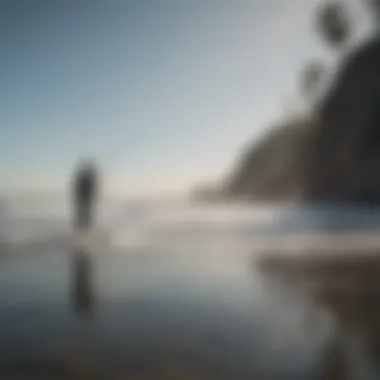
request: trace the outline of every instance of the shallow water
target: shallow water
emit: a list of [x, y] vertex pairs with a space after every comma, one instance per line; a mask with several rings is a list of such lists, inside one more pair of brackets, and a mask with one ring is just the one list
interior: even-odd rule
[[82, 370], [89, 376], [96, 373], [107, 378], [111, 376], [137, 376], [148, 368], [154, 377], [161, 371], [170, 373], [175, 369], [195, 378], [231, 378], [237, 376], [244, 379], [257, 374], [283, 377], [284, 371], [292, 378], [309, 376], [323, 334], [327, 334], [327, 321], [322, 319], [309, 327], [304, 317], [305, 307], [295, 299], [278, 296], [264, 286], [258, 274], [253, 271], [243, 257], [210, 257], [203, 261], [199, 257], [187, 258], [143, 252], [123, 256], [110, 253], [106, 255], [94, 255], [91, 260], [93, 276], [87, 285], [91, 288], [92, 300], [88, 310], [79, 311], [74, 309], [73, 274], [74, 256], [64, 252], [46, 254], [21, 255], [4, 260], [0, 270], [0, 340], [1, 344], [0, 367], [1, 379], [12, 374], [42, 376], [45, 372], [50, 376], [80, 376]]
[[[205, 218], [200, 221], [193, 218], [190, 230], [186, 232], [186, 223], [178, 236], [172, 231], [144, 244], [94, 246], [91, 254], [70, 251], [65, 244], [50, 243], [46, 246], [17, 246], [2, 252], [0, 270], [0, 379], [17, 379], [244, 379], [261, 378], [278, 379], [347, 378], [345, 372], [357, 372], [356, 379], [376, 378], [377, 349], [380, 345], [377, 323], [380, 312], [376, 306], [380, 290], [377, 251], [368, 262], [362, 259], [352, 265], [345, 259], [346, 266], [342, 269], [340, 263], [324, 256], [323, 265], [313, 263], [312, 256], [307, 259], [310, 265], [300, 264], [299, 258], [284, 255], [278, 242], [274, 246], [278, 248], [271, 255], [260, 252], [244, 234], [236, 234], [236, 228], [227, 229], [230, 216], [225, 216], [224, 233], [215, 234], [206, 229], [200, 234]], [[212, 227], [222, 217], [212, 219]], [[234, 218], [229, 226], [237, 226]]]

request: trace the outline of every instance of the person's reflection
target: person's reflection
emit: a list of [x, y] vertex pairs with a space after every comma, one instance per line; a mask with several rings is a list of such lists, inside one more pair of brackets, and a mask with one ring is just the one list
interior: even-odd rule
[[90, 315], [94, 312], [95, 300], [93, 277], [93, 263], [91, 258], [91, 254], [84, 250], [78, 250], [73, 252], [72, 283], [72, 301], [74, 309], [79, 315]]

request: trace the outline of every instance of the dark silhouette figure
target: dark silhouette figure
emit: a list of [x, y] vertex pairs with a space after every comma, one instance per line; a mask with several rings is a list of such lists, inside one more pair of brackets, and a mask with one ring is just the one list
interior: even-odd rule
[[94, 165], [90, 162], [86, 162], [81, 165], [74, 179], [74, 228], [77, 230], [89, 230], [93, 222], [93, 213], [95, 198], [96, 197], [97, 175]]

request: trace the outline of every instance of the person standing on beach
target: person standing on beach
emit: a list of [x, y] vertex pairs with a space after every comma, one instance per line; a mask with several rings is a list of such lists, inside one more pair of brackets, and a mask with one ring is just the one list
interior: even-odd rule
[[74, 194], [74, 229], [77, 231], [89, 231], [93, 223], [94, 213], [94, 204], [96, 199], [97, 181], [97, 175], [95, 167], [90, 161], [81, 164], [78, 171], [75, 176], [73, 190]]

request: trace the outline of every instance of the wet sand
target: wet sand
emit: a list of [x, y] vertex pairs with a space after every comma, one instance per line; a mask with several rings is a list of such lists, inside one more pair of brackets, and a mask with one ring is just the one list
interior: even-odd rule
[[[313, 378], [315, 363], [326, 329], [323, 320], [312, 326], [303, 323], [303, 304], [274, 297], [272, 291], [263, 287], [260, 276], [253, 272], [243, 257], [226, 256], [210, 257], [205, 253], [197, 253], [188, 257], [141, 252], [124, 256], [110, 254], [106, 256], [93, 256], [87, 268], [85, 260], [64, 252], [36, 254], [27, 253], [7, 260], [0, 269], [0, 378], [11, 379], [219, 379], [285, 378], [294, 379]], [[78, 283], [78, 274], [84, 275]]]
[[77, 252], [26, 252], [3, 259], [0, 271], [0, 378], [9, 379], [217, 379], [349, 379], [347, 373], [357, 372], [357, 379], [371, 379], [380, 374], [376, 364], [380, 358], [380, 254], [376, 249], [352, 250], [347, 255], [313, 251], [303, 255], [289, 255], [279, 250], [264, 255], [257, 252], [246, 255], [226, 253], [212, 254], [201, 251], [182, 255], [171, 252], [136, 251], [123, 255], [113, 253], [88, 255]]
[[328, 313], [331, 317], [334, 325], [334, 333], [326, 347], [320, 371], [325, 373], [323, 378], [336, 379], [375, 379], [380, 377], [380, 249], [368, 248], [363, 250], [347, 249], [346, 254], [331, 252], [330, 256], [325, 252], [313, 251], [304, 256], [274, 254], [259, 258], [257, 264], [263, 273], [274, 281], [280, 287], [287, 288], [289, 292], [301, 293], [312, 306], [313, 310], [318, 309]]

